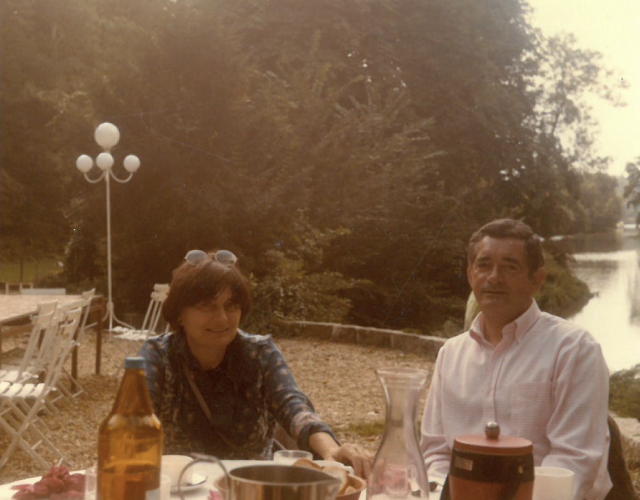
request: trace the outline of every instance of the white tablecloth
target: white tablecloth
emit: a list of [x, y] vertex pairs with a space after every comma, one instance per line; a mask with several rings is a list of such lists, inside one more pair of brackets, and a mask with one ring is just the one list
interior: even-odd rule
[[[209, 490], [213, 488], [213, 481], [223, 474], [219, 466], [211, 463], [198, 463], [193, 466], [194, 473], [202, 476], [206, 476], [207, 480], [201, 487], [189, 492], [185, 493], [185, 498], [191, 500], [207, 500], [208, 496]], [[40, 479], [41, 476], [18, 481], [0, 486], [0, 500], [10, 500], [15, 492], [10, 487], [15, 484], [20, 484], [33, 483]], [[228, 470], [247, 465], [264, 464], [274, 464], [270, 461], [262, 461], [248, 460], [244, 461], [240, 460], [234, 461], [226, 460], [222, 462]], [[440, 495], [438, 491], [430, 493], [430, 500], [439, 500]], [[176, 494], [171, 494], [171, 500], [179, 500], [180, 497]], [[366, 500], [366, 491], [363, 491], [359, 500]]]

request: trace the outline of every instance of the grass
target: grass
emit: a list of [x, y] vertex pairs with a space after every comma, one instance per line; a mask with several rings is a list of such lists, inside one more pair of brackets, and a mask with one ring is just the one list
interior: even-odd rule
[[19, 282], [34, 282], [50, 274], [59, 272], [60, 268], [56, 259], [44, 259], [37, 261], [30, 259], [25, 259], [23, 266], [23, 275], [21, 280], [20, 271], [20, 262], [0, 262], [0, 282], [18, 283]]
[[350, 424], [342, 430], [344, 431], [358, 435], [364, 437], [379, 436], [384, 434], [385, 426], [385, 421], [363, 421]]

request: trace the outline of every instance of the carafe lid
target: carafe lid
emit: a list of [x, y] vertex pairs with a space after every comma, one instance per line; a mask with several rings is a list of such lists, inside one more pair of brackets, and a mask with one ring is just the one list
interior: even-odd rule
[[495, 422], [488, 422], [485, 427], [485, 435], [477, 434], [457, 436], [454, 440], [454, 448], [458, 450], [487, 455], [512, 456], [516, 456], [529, 454], [533, 452], [533, 445], [531, 441], [523, 438], [512, 436], [500, 436], [500, 426]]

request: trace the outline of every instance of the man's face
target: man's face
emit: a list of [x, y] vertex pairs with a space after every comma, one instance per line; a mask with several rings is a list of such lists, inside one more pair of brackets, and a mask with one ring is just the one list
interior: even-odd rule
[[474, 262], [470, 264], [467, 270], [469, 282], [486, 320], [491, 324], [502, 327], [514, 320], [527, 310], [531, 304], [533, 297], [539, 290], [544, 280], [546, 273], [543, 267], [530, 276], [525, 254], [525, 246], [524, 241], [513, 238], [493, 238], [486, 235], [478, 244], [477, 251]]

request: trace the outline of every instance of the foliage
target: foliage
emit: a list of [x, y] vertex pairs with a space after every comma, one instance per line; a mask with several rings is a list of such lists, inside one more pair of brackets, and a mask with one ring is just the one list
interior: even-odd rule
[[25, 256], [36, 259], [61, 255], [69, 234], [69, 227], [65, 212], [72, 191], [71, 170], [74, 164], [68, 159], [70, 140], [81, 128], [87, 127], [92, 105], [87, 89], [97, 83], [87, 71], [92, 65], [84, 65], [93, 55], [87, 51], [93, 38], [90, 7], [79, 1], [65, 2], [64, 7], [53, 1], [25, 1], [7, 0], [0, 3], [0, 16], [2, 20], [1, 41], [3, 49], [0, 95], [2, 135], [0, 153], [2, 168], [0, 175], [0, 209], [3, 215], [0, 231], [3, 243], [3, 258], [15, 260]]
[[618, 186], [617, 179], [601, 172], [591, 173], [587, 172], [580, 175], [580, 197], [583, 208], [584, 220], [581, 224], [584, 232], [605, 232], [611, 230], [622, 219], [623, 211], [623, 207], [622, 200], [617, 192]]
[[545, 252], [545, 268], [547, 272], [546, 280], [536, 298], [540, 309], [546, 312], [566, 318], [572, 316], [585, 306], [592, 296], [586, 283], [571, 274], [568, 265], [568, 256], [559, 256], [560, 250], [554, 249], [550, 252]]
[[355, 280], [347, 280], [339, 273], [320, 270], [319, 265], [322, 261], [324, 252], [332, 240], [343, 231], [331, 231], [321, 232], [310, 226], [303, 213], [299, 213], [295, 233], [301, 244], [287, 251], [277, 250], [269, 250], [266, 256], [268, 260], [268, 272], [260, 279], [253, 279], [253, 287], [255, 301], [254, 308], [248, 319], [248, 328], [257, 331], [272, 331], [277, 328], [277, 320], [282, 319], [335, 322], [340, 323], [345, 322], [351, 305], [349, 300], [341, 295], [344, 291], [358, 284]]
[[[635, 163], [628, 162], [626, 166], [627, 178], [627, 184], [624, 189], [624, 197], [628, 199], [626, 204], [630, 207], [638, 208], [640, 205], [640, 157]], [[636, 220], [636, 226], [640, 226], [640, 212], [639, 210]]]
[[0, 282], [8, 282], [12, 283], [27, 282], [37, 282], [42, 278], [50, 274], [54, 274], [60, 271], [60, 262], [54, 259], [30, 260], [24, 259], [22, 269], [20, 263], [4, 261], [0, 262]]
[[624, 105], [620, 97], [620, 91], [628, 86], [622, 79], [616, 86], [610, 83], [618, 80], [612, 70], [602, 64], [602, 54], [596, 51], [579, 49], [573, 34], [563, 34], [545, 38], [538, 33], [535, 48], [535, 58], [539, 61], [536, 72], [529, 80], [530, 89], [536, 96], [536, 114], [530, 118], [534, 121], [530, 124], [544, 136], [561, 138], [563, 157], [571, 164], [576, 164], [583, 170], [606, 167], [611, 159], [593, 156], [594, 134], [597, 130], [597, 121], [592, 115], [592, 109], [587, 99], [596, 96], [618, 106]]
[[[579, 140], [580, 155], [560, 148], [560, 123], [575, 129], [584, 89], [600, 88], [598, 66], [582, 66], [588, 54], [576, 50], [571, 41], [544, 41], [526, 22], [526, 4], [520, 0], [392, 0], [364, 0], [342, 4], [327, 0], [299, 2], [292, 0], [136, 0], [7, 0], [1, 3], [3, 53], [0, 91], [3, 129], [0, 173], [2, 258], [64, 253], [68, 285], [97, 284], [105, 294], [105, 194], [102, 184], [88, 185], [72, 165], [79, 153], [97, 154], [90, 131], [103, 120], [118, 125], [122, 141], [112, 150], [118, 164], [126, 153], [138, 154], [143, 166], [128, 184], [111, 184], [114, 296], [117, 309], [143, 310], [152, 284], [170, 282], [171, 271], [191, 248], [230, 248], [238, 255], [243, 269], [254, 277], [257, 301], [252, 321], [266, 328], [277, 314], [307, 319], [335, 319], [375, 326], [424, 330], [461, 316], [468, 290], [465, 274], [465, 242], [478, 225], [503, 215], [523, 219], [545, 236], [604, 226], [613, 221], [613, 202], [595, 194], [596, 178], [585, 177], [581, 191], [577, 167], [584, 168], [591, 142]], [[536, 77], [549, 76], [556, 61], [570, 68], [567, 53], [578, 59], [574, 75], [554, 76], [554, 89], [537, 88]], [[557, 126], [551, 126], [545, 113], [555, 111]], [[586, 206], [593, 202], [605, 212], [597, 215]]]
[[610, 378], [610, 389], [609, 406], [615, 413], [622, 417], [631, 417], [640, 420], [640, 363], [631, 369], [618, 371], [612, 374]]

